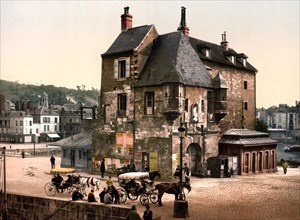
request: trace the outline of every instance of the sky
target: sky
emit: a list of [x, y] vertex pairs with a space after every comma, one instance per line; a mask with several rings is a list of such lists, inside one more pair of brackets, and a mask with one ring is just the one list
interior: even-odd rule
[[186, 21], [190, 31], [190, 36], [217, 44], [221, 42], [221, 34], [226, 30], [229, 47], [240, 53], [246, 54], [250, 63], [258, 70], [256, 77], [256, 108], [267, 108], [274, 105], [285, 104], [295, 107], [295, 100], [300, 101], [299, 36], [299, 0], [287, 1], [225, 1], [137, 1], [85, 1], [81, 0], [73, 1], [11, 1], [0, 0], [1, 4], [1, 39], [0, 43], [1, 53], [1, 72], [0, 79], [35, 85], [45, 84], [70, 88], [100, 89], [101, 73], [101, 55], [106, 51], [121, 32], [121, 15], [124, 11], [124, 7], [129, 6], [129, 12], [133, 17], [133, 27], [154, 24], [159, 34], [164, 34], [176, 31], [179, 26], [182, 6], [186, 7]]

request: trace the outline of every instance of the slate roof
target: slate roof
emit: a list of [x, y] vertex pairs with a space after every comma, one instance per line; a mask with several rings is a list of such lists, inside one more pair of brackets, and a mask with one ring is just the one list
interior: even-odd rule
[[154, 26], [155, 25], [146, 25], [142, 26], [131, 28], [126, 31], [121, 32], [119, 35], [110, 47], [101, 57], [115, 54], [120, 53], [132, 51], [138, 48], [141, 42], [142, 42], [149, 32]]
[[219, 144], [226, 144], [241, 145], [245, 146], [264, 145], [272, 145], [277, 144], [276, 140], [270, 138], [268, 133], [266, 133], [245, 129], [232, 129], [223, 134], [223, 135], [220, 141], [219, 140]]
[[[245, 69], [251, 71], [255, 73], [257, 72], [257, 69], [254, 67], [248, 62], [247, 61], [246, 66], [242, 66], [244, 65], [239, 61], [237, 59], [234, 65], [230, 60], [229, 61], [225, 55], [234, 55], [235, 57], [246, 58], [248, 57], [244, 54], [242, 53], [238, 53], [231, 48], [230, 47], [228, 51], [224, 51], [223, 47], [220, 45], [201, 40], [191, 37], [189, 37], [189, 42], [190, 42], [192, 46], [198, 54], [201, 60], [211, 60], [211, 61], [220, 63], [237, 68]], [[211, 55], [210, 57], [206, 57], [202, 52], [203, 47], [204, 48], [209, 48], [211, 51]]]
[[139, 79], [135, 86], [137, 87], [159, 85], [166, 83], [180, 83], [185, 85], [207, 87], [212, 87], [212, 82], [211, 77], [205, 66], [199, 58], [187, 39], [180, 30], [178, 31], [159, 36], [153, 46], [152, 52], [145, 65], [139, 77]]
[[85, 131], [87, 132], [82, 132], [73, 136], [73, 139], [71, 136], [67, 138], [63, 139], [53, 143], [51, 143], [51, 145], [56, 146], [60, 146], [66, 148], [79, 148], [92, 149], [92, 131]]

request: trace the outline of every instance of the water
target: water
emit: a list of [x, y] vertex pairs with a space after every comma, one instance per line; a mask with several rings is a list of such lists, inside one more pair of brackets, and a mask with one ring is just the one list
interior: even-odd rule
[[278, 143], [277, 148], [277, 162], [280, 162], [281, 159], [287, 160], [291, 163], [300, 166], [300, 152], [286, 152], [283, 150], [285, 146], [291, 147], [290, 146], [292, 145], [290, 144]]

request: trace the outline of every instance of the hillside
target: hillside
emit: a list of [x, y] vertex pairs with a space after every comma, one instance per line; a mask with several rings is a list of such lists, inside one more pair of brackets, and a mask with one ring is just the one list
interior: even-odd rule
[[53, 85], [41, 85], [21, 84], [17, 82], [13, 82], [4, 80], [0, 80], [0, 94], [5, 96], [5, 99], [14, 102], [23, 100], [27, 99], [33, 102], [41, 102], [43, 93], [47, 92], [49, 104], [55, 104], [59, 105], [71, 103], [77, 103], [79, 102], [85, 105], [97, 105], [98, 103], [99, 90], [95, 89], [91, 90], [85, 90], [85, 86], [77, 86], [77, 89], [70, 89], [63, 87], [56, 87]]

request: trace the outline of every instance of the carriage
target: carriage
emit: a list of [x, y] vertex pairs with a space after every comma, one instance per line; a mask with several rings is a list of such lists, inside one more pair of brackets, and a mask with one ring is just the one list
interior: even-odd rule
[[139, 196], [139, 199], [140, 203], [145, 206], [149, 204], [149, 200], [154, 204], [158, 202], [158, 194], [153, 187], [153, 182], [155, 177], [160, 175], [158, 171], [154, 172], [156, 173], [146, 172], [132, 172], [124, 173], [118, 176], [118, 180], [120, 188], [118, 188], [118, 189], [120, 196], [120, 201], [124, 204], [127, 200], [127, 198], [131, 200], [137, 200]]
[[59, 175], [62, 174], [74, 173], [76, 170], [72, 168], [58, 168], [56, 169], [52, 169], [51, 168], [50, 173], [54, 174], [54, 176], [51, 180], [51, 182], [46, 183], [44, 187], [45, 194], [52, 197], [56, 195], [56, 193], [59, 193], [68, 192], [70, 195], [73, 191], [78, 190], [81, 194], [86, 194], [86, 185], [80, 183], [79, 178], [78, 176], [70, 175], [69, 174], [67, 180], [63, 180], [63, 177]]

